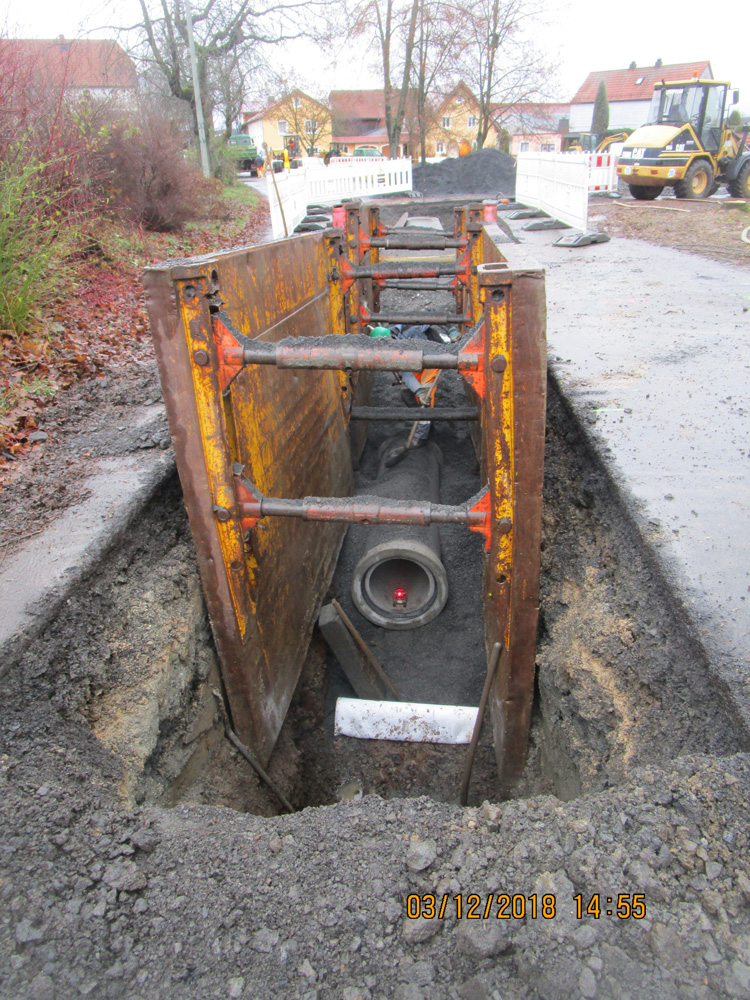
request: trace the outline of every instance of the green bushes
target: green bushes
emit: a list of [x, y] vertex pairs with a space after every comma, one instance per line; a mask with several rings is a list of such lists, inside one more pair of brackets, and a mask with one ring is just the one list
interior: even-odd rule
[[66, 276], [66, 261], [75, 238], [71, 227], [63, 225], [63, 213], [60, 208], [61, 193], [50, 190], [45, 177], [48, 165], [26, 155], [23, 143], [18, 143], [14, 149], [8, 150], [0, 168], [0, 328], [16, 335], [25, 328], [38, 302], [58, 292]]

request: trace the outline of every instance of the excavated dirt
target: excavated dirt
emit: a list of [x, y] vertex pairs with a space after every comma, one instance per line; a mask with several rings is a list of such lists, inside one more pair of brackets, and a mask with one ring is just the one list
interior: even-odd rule
[[627, 194], [620, 199], [614, 200], [604, 197], [592, 198], [589, 207], [589, 223], [592, 231], [605, 232], [614, 237], [636, 238], [667, 247], [685, 251], [725, 263], [737, 264], [746, 268], [750, 266], [750, 246], [742, 237], [750, 238], [750, 204], [736, 199], [726, 198], [725, 193], [703, 200], [676, 199], [666, 192], [653, 202], [636, 201]]
[[436, 164], [417, 164], [413, 169], [413, 188], [427, 198], [433, 197], [471, 195], [486, 197], [512, 198], [515, 192], [515, 161], [511, 156], [496, 149], [484, 149], [458, 158], [447, 158]]

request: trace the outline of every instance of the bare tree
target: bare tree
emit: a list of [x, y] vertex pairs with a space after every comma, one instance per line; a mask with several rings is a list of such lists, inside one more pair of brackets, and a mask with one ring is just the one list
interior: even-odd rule
[[526, 29], [542, 12], [542, 0], [459, 0], [458, 9], [464, 21], [465, 30], [458, 67], [461, 76], [476, 95], [479, 106], [477, 137], [477, 148], [481, 149], [487, 137], [495, 111], [500, 105], [506, 114], [518, 104], [540, 99], [547, 88], [552, 71], [547, 59], [536, 51], [526, 35]]
[[419, 136], [421, 161], [425, 163], [427, 134], [432, 123], [430, 99], [436, 88], [446, 76], [456, 53], [463, 25], [458, 10], [452, 0], [419, 0], [418, 18], [413, 58], [413, 81], [416, 125]]
[[210, 90], [208, 97], [216, 114], [221, 116], [223, 124], [223, 136], [226, 141], [232, 134], [235, 123], [239, 120], [246, 98], [246, 81], [251, 71], [244, 53], [241, 49], [233, 49], [211, 61], [208, 69]]
[[[410, 88], [414, 47], [421, 0], [407, 0], [406, 4], [395, 0], [363, 0], [355, 10], [350, 37], [370, 36], [374, 41], [382, 67], [386, 131], [389, 139], [389, 152], [391, 157], [398, 156], [402, 129], [406, 115]], [[392, 78], [397, 72], [400, 76], [400, 86], [394, 86]]]
[[[259, 59], [259, 48], [307, 36], [321, 40], [329, 34], [331, 21], [338, 9], [338, 0], [252, 0], [201, 0], [193, 5], [193, 24], [204, 117], [211, 122], [216, 100], [220, 100], [225, 123], [233, 118], [239, 95], [239, 75], [247, 71], [250, 59]], [[139, 0], [142, 20], [127, 30], [135, 35], [142, 60], [158, 69], [172, 95], [188, 104], [195, 115], [195, 99], [187, 51], [187, 26], [183, 0]]]

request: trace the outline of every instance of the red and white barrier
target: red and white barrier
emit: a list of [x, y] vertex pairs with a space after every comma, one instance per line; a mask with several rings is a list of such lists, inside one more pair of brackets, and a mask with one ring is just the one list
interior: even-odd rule
[[617, 191], [618, 182], [616, 170], [619, 156], [611, 151], [606, 153], [595, 153], [585, 154], [589, 162], [589, 193], [605, 193]]

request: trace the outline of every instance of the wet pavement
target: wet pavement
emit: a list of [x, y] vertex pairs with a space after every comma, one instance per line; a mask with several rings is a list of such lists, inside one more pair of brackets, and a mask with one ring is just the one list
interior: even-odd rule
[[522, 232], [522, 223], [511, 223], [527, 254], [532, 253], [547, 269], [548, 339], [551, 370], [633, 512], [637, 526], [651, 544], [679, 602], [684, 606], [702, 643], [748, 714], [750, 707], [750, 504], [749, 461], [750, 275], [739, 268], [634, 240], [616, 240], [575, 250], [552, 246], [559, 233]]

